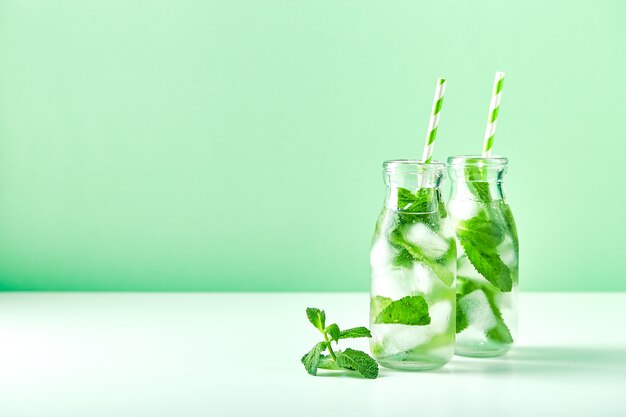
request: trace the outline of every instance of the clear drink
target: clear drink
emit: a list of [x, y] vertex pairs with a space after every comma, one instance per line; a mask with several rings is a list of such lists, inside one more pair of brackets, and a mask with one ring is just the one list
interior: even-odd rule
[[384, 367], [413, 370], [423, 370], [439, 368], [450, 360], [454, 352], [455, 328], [455, 285], [456, 251], [454, 232], [442, 200], [440, 191], [445, 171], [444, 165], [440, 163], [423, 164], [417, 161], [397, 160], [385, 162], [384, 169], [387, 192], [386, 200], [375, 229], [370, 259], [371, 269], [371, 292], [370, 323], [372, 335], [370, 345], [373, 356]]
[[456, 353], [463, 356], [486, 357], [503, 355], [509, 350], [516, 337], [517, 326], [518, 258], [519, 250], [517, 232], [512, 213], [504, 197], [502, 183], [507, 167], [507, 159], [498, 157], [487, 158], [468, 156], [456, 156], [448, 159], [448, 169], [452, 182], [452, 193], [447, 207], [454, 225], [457, 239], [457, 276]]

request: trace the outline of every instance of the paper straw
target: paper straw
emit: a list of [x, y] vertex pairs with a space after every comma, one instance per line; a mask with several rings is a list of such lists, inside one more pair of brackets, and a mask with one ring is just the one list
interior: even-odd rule
[[490, 158], [495, 134], [497, 118], [498, 116], [505, 73], [503, 72], [496, 72], [494, 81], [489, 113], [488, 121], [485, 133], [483, 146], [482, 157]]
[[432, 155], [434, 147], [434, 142], [436, 137], [440, 114], [442, 108], [444, 95], [446, 86], [446, 80], [442, 78], [439, 78], [437, 84], [430, 118], [422, 159], [422, 163], [430, 163], [432, 160]]

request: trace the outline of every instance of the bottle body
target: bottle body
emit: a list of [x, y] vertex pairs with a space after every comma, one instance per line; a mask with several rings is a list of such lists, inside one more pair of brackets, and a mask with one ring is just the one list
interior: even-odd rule
[[448, 168], [452, 181], [452, 193], [447, 207], [456, 232], [457, 250], [457, 274], [456, 353], [463, 356], [486, 357], [503, 355], [510, 349], [517, 335], [518, 317], [517, 301], [519, 274], [519, 243], [514, 219], [510, 208], [504, 197], [502, 182], [508, 161], [504, 158], [452, 157], [448, 161]]
[[455, 293], [456, 247], [454, 239], [454, 230], [451, 225], [441, 197], [440, 187], [443, 179], [443, 164], [428, 164], [423, 170], [410, 164], [420, 164], [414, 161], [389, 161], [385, 164], [387, 189], [387, 197], [376, 226], [370, 255], [371, 279], [370, 327], [372, 332], [371, 349], [373, 355], [381, 365], [391, 368], [414, 370], [438, 369], [450, 360], [454, 352], [455, 328]]

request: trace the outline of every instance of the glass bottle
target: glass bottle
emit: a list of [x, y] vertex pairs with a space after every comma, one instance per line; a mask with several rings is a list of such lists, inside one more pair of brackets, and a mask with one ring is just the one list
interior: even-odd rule
[[455, 287], [456, 247], [454, 239], [454, 230], [448, 220], [440, 190], [445, 176], [445, 167], [443, 163], [434, 162], [428, 164], [411, 160], [393, 160], [384, 162], [384, 176], [387, 187], [385, 203], [376, 225], [370, 257], [371, 281], [370, 327], [372, 334], [370, 345], [373, 356], [384, 367], [411, 370], [423, 370], [439, 368], [450, 360], [454, 352], [455, 328]]
[[512, 213], [505, 199], [502, 184], [508, 163], [507, 159], [502, 157], [455, 156], [448, 158], [448, 171], [452, 181], [452, 192], [447, 207], [455, 228], [457, 241], [457, 274], [456, 353], [463, 356], [486, 357], [503, 355], [509, 350], [517, 335], [518, 251], [518, 236]]

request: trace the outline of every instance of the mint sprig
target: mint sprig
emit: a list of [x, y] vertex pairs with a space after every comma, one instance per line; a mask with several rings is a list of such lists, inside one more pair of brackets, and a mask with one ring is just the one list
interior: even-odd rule
[[[340, 339], [367, 337], [371, 337], [370, 331], [364, 327], [359, 327], [347, 329], [342, 331], [337, 324], [332, 324], [325, 326], [326, 315], [324, 311], [316, 308], [306, 308], [307, 319], [322, 333], [324, 340], [318, 343], [306, 354], [300, 359], [308, 373], [315, 376], [318, 369], [323, 369], [338, 370], [343, 369], [355, 371], [364, 377], [372, 380], [378, 376], [378, 365], [375, 360], [364, 352], [348, 348], [344, 351], [334, 350], [331, 345], [334, 341], [336, 345]], [[322, 354], [328, 349], [329, 356]]]

